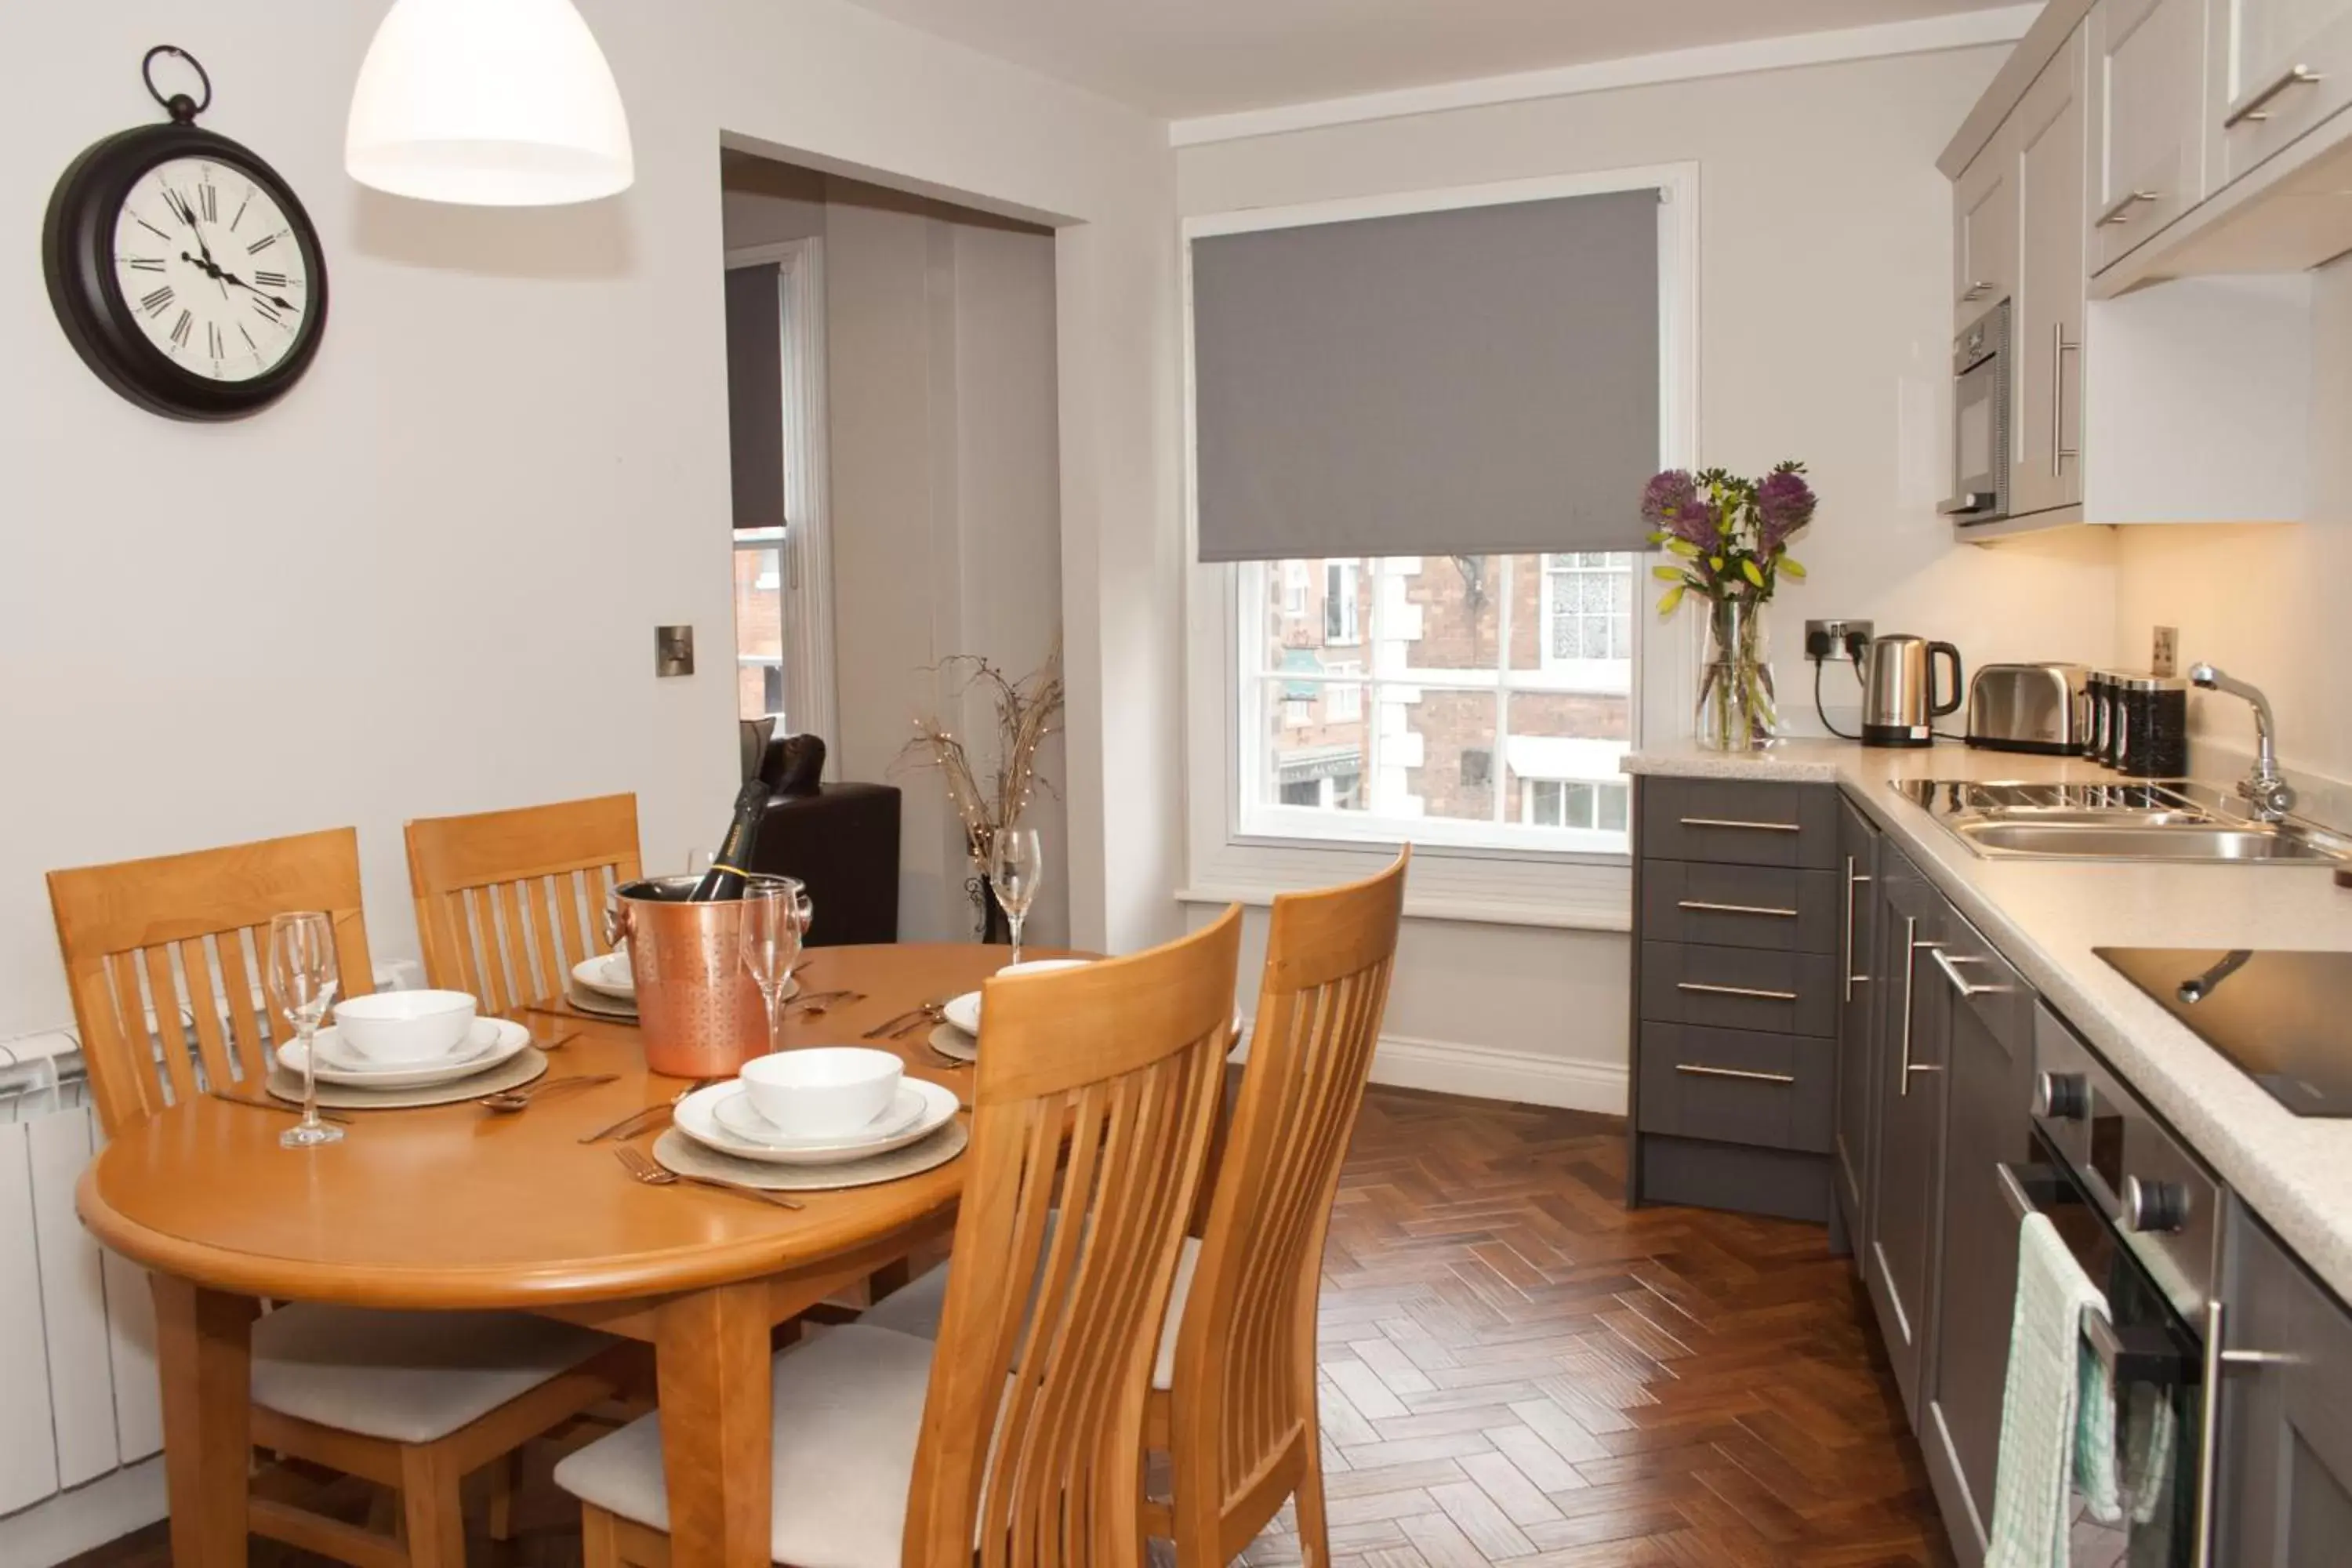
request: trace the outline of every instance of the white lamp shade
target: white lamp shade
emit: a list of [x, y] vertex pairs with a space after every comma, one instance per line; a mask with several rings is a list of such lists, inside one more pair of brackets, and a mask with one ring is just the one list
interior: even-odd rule
[[625, 112], [611, 70], [588, 26], [568, 0], [396, 0], [377, 30], [356, 81], [347, 129], [346, 167], [355, 181], [395, 195], [433, 201], [479, 205], [547, 205], [595, 200], [625, 189], [634, 178], [634, 162]]

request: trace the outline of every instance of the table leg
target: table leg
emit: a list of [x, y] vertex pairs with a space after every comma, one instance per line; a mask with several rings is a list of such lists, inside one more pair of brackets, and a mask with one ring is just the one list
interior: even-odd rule
[[674, 1564], [678, 1568], [766, 1568], [771, 1560], [772, 1474], [772, 1383], [769, 1294], [764, 1280], [714, 1288], [663, 1303], [656, 1321], [656, 1363]]
[[250, 1331], [258, 1305], [250, 1299], [210, 1290], [175, 1277], [151, 1275], [154, 1302], [173, 1562], [179, 1568], [244, 1568], [247, 1549], [247, 1480], [250, 1458]]

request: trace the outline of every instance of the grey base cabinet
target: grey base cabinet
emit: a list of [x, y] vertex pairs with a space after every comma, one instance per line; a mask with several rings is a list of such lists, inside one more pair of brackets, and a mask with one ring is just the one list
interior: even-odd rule
[[1842, 1226], [1833, 1176], [1838, 1026], [1846, 930], [1837, 792], [1833, 786], [1643, 777], [1635, 781], [1634, 943], [1630, 1202], [1689, 1204]]
[[2221, 1341], [2214, 1564], [2236, 1568], [2336, 1568], [2352, 1560], [2352, 1316], [2234, 1199], [2225, 1226]]
[[1945, 1099], [1948, 1016], [1936, 974], [1920, 973], [1944, 927], [1945, 902], [1906, 858], [1890, 849], [1881, 857], [1878, 918], [1882, 923], [1880, 984], [1885, 996], [1875, 1054], [1879, 1057], [1874, 1127], [1869, 1138], [1875, 1150], [1874, 1200], [1863, 1272], [1905, 1408], [1916, 1428], [1921, 1422], [1921, 1390], [1927, 1375], [1935, 1331], [1944, 1168]]
[[1841, 923], [1839, 933], [1839, 1006], [1836, 1034], [1836, 1084], [1832, 1143], [1836, 1195], [1844, 1227], [1853, 1239], [1857, 1269], [1866, 1259], [1874, 1193], [1872, 1136], [1878, 1069], [1874, 1022], [1881, 992], [1876, 974], [1878, 933], [1883, 921], [1878, 918], [1877, 875], [1883, 837], [1851, 803], [1840, 798], [1838, 835]]

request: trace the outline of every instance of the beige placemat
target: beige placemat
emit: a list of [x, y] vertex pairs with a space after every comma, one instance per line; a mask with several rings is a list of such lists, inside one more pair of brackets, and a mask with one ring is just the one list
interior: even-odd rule
[[665, 1131], [651, 1147], [656, 1163], [679, 1174], [706, 1177], [770, 1191], [805, 1192], [845, 1189], [904, 1179], [941, 1165], [963, 1152], [969, 1135], [961, 1116], [920, 1142], [869, 1159], [831, 1166], [784, 1166], [743, 1160], [712, 1151], [673, 1128]]
[[929, 1047], [942, 1055], [962, 1063], [977, 1060], [977, 1038], [950, 1024], [941, 1023], [935, 1027], [929, 1037]]
[[[484, 1072], [436, 1085], [400, 1089], [367, 1089], [322, 1082], [318, 1085], [318, 1102], [321, 1108], [348, 1110], [411, 1109], [455, 1103], [520, 1087], [537, 1079], [548, 1070], [549, 1058], [538, 1048], [527, 1047], [506, 1061]], [[299, 1106], [303, 1095], [301, 1077], [281, 1066], [273, 1068], [264, 1085], [273, 1097]]]

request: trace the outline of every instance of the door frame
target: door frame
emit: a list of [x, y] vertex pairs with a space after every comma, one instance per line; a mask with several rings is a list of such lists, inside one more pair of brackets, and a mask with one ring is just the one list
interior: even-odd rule
[[782, 441], [785, 532], [782, 546], [785, 712], [793, 731], [816, 735], [827, 744], [824, 778], [838, 780], [838, 720], [829, 492], [824, 241], [816, 236], [732, 250], [725, 252], [725, 269], [772, 268], [778, 279], [781, 341], [779, 361], [784, 385]]

